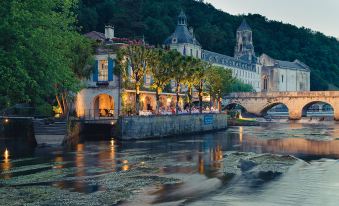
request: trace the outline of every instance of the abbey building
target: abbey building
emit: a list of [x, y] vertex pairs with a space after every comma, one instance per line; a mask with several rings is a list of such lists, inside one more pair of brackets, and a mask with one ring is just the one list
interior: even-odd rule
[[192, 56], [203, 60], [213, 64], [214, 65], [223, 67], [232, 70], [233, 76], [244, 83], [252, 85], [253, 89], [257, 92], [310, 91], [310, 70], [308, 66], [298, 60], [292, 62], [276, 60], [263, 53], [259, 58], [255, 54], [254, 45], [252, 35], [252, 30], [244, 19], [236, 32], [236, 43], [233, 57], [206, 50], [205, 51], [195, 37], [192, 29], [188, 29], [187, 18], [183, 10], [179, 15], [177, 25], [174, 33], [165, 40], [164, 44], [165, 46], [176, 50], [185, 56]]

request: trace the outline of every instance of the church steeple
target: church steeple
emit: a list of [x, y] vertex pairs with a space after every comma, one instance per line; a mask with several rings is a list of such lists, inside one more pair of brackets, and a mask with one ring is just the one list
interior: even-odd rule
[[187, 18], [183, 10], [182, 9], [178, 17], [178, 25], [182, 25], [187, 26]]
[[252, 31], [250, 27], [247, 23], [245, 19], [244, 19], [241, 24], [237, 30], [236, 39], [237, 40], [235, 50], [234, 57], [242, 60], [251, 62], [255, 56], [254, 48], [253, 44], [252, 35]]
[[249, 25], [248, 25], [246, 20], [244, 18], [241, 24], [237, 30], [238, 31], [252, 31]]

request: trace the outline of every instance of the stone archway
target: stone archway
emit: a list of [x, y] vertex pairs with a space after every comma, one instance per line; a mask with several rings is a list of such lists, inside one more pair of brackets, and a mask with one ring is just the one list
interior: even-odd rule
[[247, 111], [246, 107], [245, 107], [242, 105], [238, 103], [230, 103], [223, 107], [223, 109], [229, 110], [240, 109], [243, 111], [244, 111], [248, 112]]
[[[315, 111], [313, 112], [323, 112], [323, 108], [326, 104], [327, 109], [330, 109], [333, 113], [332, 117], [334, 114], [335, 106], [330, 103], [323, 101], [312, 101], [305, 104], [302, 109], [302, 116], [305, 117], [308, 115], [308, 111], [311, 109]], [[324, 116], [326, 116], [325, 114]]]
[[92, 113], [94, 114], [94, 117], [113, 117], [114, 115], [114, 98], [111, 96], [107, 94], [100, 94], [96, 96], [95, 96], [93, 100], [93, 109]]
[[271, 104], [266, 105], [262, 108], [260, 112], [261, 116], [266, 116], [269, 111], [273, 109], [275, 109], [279, 110], [274, 112], [279, 112], [280, 107], [279, 109], [280, 106], [282, 110], [283, 109], [287, 109], [288, 114], [290, 110], [288, 106], [289, 105], [284, 104], [286, 103], [280, 102], [276, 102]]
[[156, 107], [156, 100], [154, 96], [152, 95], [142, 95], [141, 98], [140, 106], [141, 106], [140, 110], [143, 111], [155, 111]]

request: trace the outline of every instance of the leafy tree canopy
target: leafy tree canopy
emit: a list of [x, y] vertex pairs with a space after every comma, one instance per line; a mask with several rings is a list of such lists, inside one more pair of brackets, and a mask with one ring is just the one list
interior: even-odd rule
[[4, 108], [9, 107], [16, 103], [29, 103], [36, 107], [41, 107], [46, 108], [46, 105], [54, 104], [56, 95], [77, 91], [79, 88], [79, 78], [89, 75], [90, 69], [83, 69], [89, 61], [92, 52], [91, 43], [78, 32], [76, 26], [77, 19], [74, 12], [78, 2], [74, 0], [42, 0], [38, 1], [32, 0], [8, 0], [4, 1], [0, 1], [0, 54], [0, 108]]

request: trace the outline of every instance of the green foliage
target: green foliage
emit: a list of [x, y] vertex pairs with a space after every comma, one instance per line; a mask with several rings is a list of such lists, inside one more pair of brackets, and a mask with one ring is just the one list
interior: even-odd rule
[[253, 92], [254, 90], [252, 86], [253, 85], [247, 84], [246, 84], [242, 82], [239, 80], [235, 79], [233, 83], [230, 88], [230, 91], [233, 92]]
[[329, 82], [335, 86], [339, 87], [339, 57], [339, 43], [336, 39], [305, 28], [298, 28], [294, 26], [275, 21], [271, 21], [260, 15], [256, 14], [244, 16], [233, 16], [222, 11], [215, 9], [212, 5], [192, 0], [168, 0], [164, 1], [158, 0], [98, 0], [94, 1], [82, 0], [79, 11], [79, 23], [83, 28], [83, 32], [88, 32], [94, 30], [103, 32], [104, 24], [111, 24], [116, 26], [116, 35], [122, 37], [133, 37], [145, 35], [146, 41], [154, 45], [162, 45], [163, 41], [174, 31], [177, 20], [177, 16], [181, 8], [187, 13], [189, 25], [194, 27], [196, 37], [205, 49], [232, 56], [235, 43], [235, 32], [244, 17], [253, 29], [254, 42], [257, 54], [258, 55], [265, 53], [277, 59], [287, 60], [291, 61], [298, 59], [304, 62], [311, 67], [311, 90], [327, 90]]
[[[77, 20], [73, 11], [78, 3], [74, 0], [61, 1], [39, 0], [41, 1], [30, 0], [24, 1], [14, 0], [0, 1], [0, 68], [0, 81], [2, 82], [0, 86], [0, 108], [5, 108], [17, 103], [30, 103], [34, 106], [43, 110], [47, 109], [47, 104], [53, 104], [55, 96], [61, 92], [76, 92], [79, 88], [79, 77], [88, 76], [89, 72], [82, 70], [88, 62], [91, 55], [91, 43], [78, 33], [75, 24]], [[51, 106], [49, 108], [51, 112]]]
[[232, 72], [231, 70], [216, 66], [212, 66], [207, 70], [206, 75], [206, 89], [213, 98], [218, 99], [229, 94], [231, 91], [231, 87], [233, 83], [235, 80], [232, 76]]

